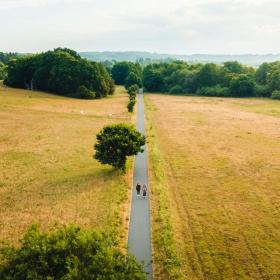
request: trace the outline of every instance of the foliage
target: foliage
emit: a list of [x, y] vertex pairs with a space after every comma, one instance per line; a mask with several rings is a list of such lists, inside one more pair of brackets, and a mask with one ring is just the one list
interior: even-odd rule
[[128, 112], [133, 112], [134, 107], [136, 102], [136, 96], [139, 90], [139, 86], [137, 84], [133, 84], [135, 85], [131, 85], [127, 90], [129, 95], [129, 102], [127, 106]]
[[211, 63], [199, 64], [201, 63], [191, 64], [181, 61], [172, 61], [168, 63], [166, 62], [152, 63], [146, 66], [143, 71], [143, 84], [146, 90], [153, 92], [167, 92], [173, 94], [189, 94], [207, 96], [219, 96], [224, 97], [228, 96], [235, 97], [252, 96], [271, 97], [273, 90], [280, 90], [280, 62], [264, 63], [257, 69], [243, 65], [236, 61], [231, 61], [225, 62], [221, 65]]
[[0, 62], [2, 62], [4, 64], [8, 64], [11, 60], [16, 59], [20, 56], [19, 54], [15, 53], [6, 53], [0, 52]]
[[74, 226], [69, 226], [54, 230], [49, 233], [40, 232], [37, 226], [32, 226], [25, 234], [22, 240], [20, 248], [10, 247], [6, 247], [1, 249], [2, 261], [0, 265], [0, 279], [6, 280], [11, 279], [15, 280], [26, 279], [84, 279], [121, 279], [137, 279], [141, 280], [146, 278], [143, 272], [142, 266], [138, 264], [133, 256], [122, 253], [117, 248], [117, 243], [113, 236], [102, 234], [92, 230], [90, 231], [82, 230], [78, 227]]
[[135, 99], [130, 99], [128, 105], [127, 104], [128, 112], [133, 112], [135, 104]]
[[205, 87], [199, 88], [196, 93], [196, 94], [200, 96], [223, 97], [227, 97], [229, 96], [229, 92], [228, 88], [224, 87], [219, 86], [221, 85], [215, 85], [217, 86], [209, 87]]
[[254, 95], [254, 83], [248, 76], [244, 75], [241, 75], [235, 78], [231, 81], [229, 91], [230, 89], [231, 96], [238, 97], [249, 97]]
[[96, 95], [94, 91], [90, 91], [89, 89], [84, 86], [80, 86], [78, 89], [78, 94], [79, 98], [84, 99], [93, 99], [97, 96]]
[[276, 99], [280, 100], [280, 91], [279, 90], [275, 90], [274, 92], [273, 90], [271, 97], [272, 99]]
[[140, 76], [134, 72], [130, 72], [126, 79], [125, 80], [125, 86], [127, 90], [130, 86], [134, 85], [137, 85], [140, 89], [143, 85], [142, 84], [142, 80]]
[[[99, 63], [93, 62], [83, 59], [73, 50], [60, 48], [50, 51], [36, 55], [21, 57], [16, 60], [11, 61], [8, 65], [8, 76], [5, 81], [5, 84], [9, 86], [21, 88], [35, 89], [54, 93], [65, 96], [75, 97], [79, 98], [81, 93], [81, 86], [83, 89], [83, 96], [88, 96], [85, 98], [97, 98], [106, 96], [114, 93], [114, 83], [106, 69]], [[95, 92], [95, 94], [88, 94], [90, 92]], [[85, 88], [87, 89], [87, 95], [85, 92]]]
[[4, 80], [6, 78], [7, 74], [7, 66], [5, 65], [1, 62], [0, 63], [0, 80]]
[[137, 63], [135, 63], [123, 61], [124, 62], [119, 62], [114, 65], [111, 71], [112, 77], [117, 85], [125, 85], [127, 77], [128, 77], [131, 72], [133, 72], [138, 76], [136, 77], [141, 77], [141, 73], [142, 71], [140, 65]]
[[94, 158], [101, 162], [103, 164], [109, 164], [113, 166], [118, 169], [125, 169], [126, 160], [128, 156], [136, 155], [139, 152], [143, 152], [142, 146], [145, 144], [145, 137], [132, 126], [125, 124], [119, 124], [115, 125], [109, 125], [103, 128], [97, 136], [97, 142], [94, 147], [96, 151]]
[[129, 95], [133, 95], [137, 94], [139, 90], [139, 86], [136, 84], [132, 84], [134, 85], [129, 86], [127, 89]]

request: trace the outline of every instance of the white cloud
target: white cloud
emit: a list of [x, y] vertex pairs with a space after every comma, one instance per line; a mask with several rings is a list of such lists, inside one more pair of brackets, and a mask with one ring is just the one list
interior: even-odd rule
[[83, 50], [143, 50], [176, 53], [193, 53], [200, 52], [208, 53], [279, 52], [280, 40], [279, 31], [280, 21], [279, 17], [280, 11], [280, 2], [275, 0], [179, 0], [89, 0], [0, 0], [0, 24], [5, 27], [0, 40], [0, 49], [7, 50], [30, 51], [43, 50], [59, 46], [67, 46]]

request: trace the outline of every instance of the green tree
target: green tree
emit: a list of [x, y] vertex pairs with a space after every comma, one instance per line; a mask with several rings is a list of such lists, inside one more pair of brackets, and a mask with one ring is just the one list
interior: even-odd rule
[[149, 91], [154, 92], [158, 92], [163, 91], [164, 85], [164, 81], [161, 74], [159, 69], [154, 68], [154, 66], [153, 64], [146, 66], [143, 72], [143, 84], [145, 88]]
[[88, 279], [129, 280], [131, 279], [142, 280], [146, 279], [142, 266], [138, 264], [133, 256], [121, 252], [117, 247], [117, 243], [115, 238], [107, 234], [102, 234], [92, 230], [82, 230], [78, 227], [74, 226], [68, 226], [46, 233], [40, 232], [36, 226], [32, 226], [26, 233], [23, 238], [19, 247], [13, 247], [9, 246], [1, 249], [0, 253], [0, 279], [5, 280], [20, 280], [24, 279], [28, 280], [59, 279], [75, 279], [79, 280]]
[[254, 95], [254, 90], [255, 86], [254, 83], [251, 78], [246, 75], [240, 75], [232, 80], [230, 84], [230, 90], [231, 96], [238, 97], [249, 97]]
[[196, 76], [196, 84], [197, 88], [204, 87], [214, 86], [218, 84], [220, 81], [220, 67], [217, 65], [213, 63], [208, 63], [204, 65], [198, 72]]
[[143, 86], [141, 77], [139, 76], [134, 72], [130, 72], [125, 81], [125, 86], [127, 90], [130, 86], [134, 85], [137, 85], [140, 89]]
[[140, 133], [133, 127], [129, 125], [125, 124], [117, 124], [115, 125], [109, 125], [103, 128], [97, 135], [97, 142], [94, 146], [96, 152], [94, 158], [101, 162], [103, 164], [109, 164], [119, 169], [125, 169], [126, 160], [128, 156], [136, 155], [139, 152], [143, 152], [142, 146], [145, 144], [145, 137]]
[[9, 86], [21, 88], [33, 88], [38, 90], [50, 92], [65, 96], [68, 96], [80, 98], [81, 94], [80, 90], [81, 87], [86, 88], [88, 92], [95, 92], [95, 94], [87, 95], [87, 98], [97, 98], [104, 97], [114, 92], [114, 82], [107, 71], [102, 64], [83, 59], [74, 51], [67, 49], [58, 48], [53, 51], [50, 51], [36, 55], [20, 57], [19, 59], [10, 61], [8, 68], [8, 75], [4, 83]]
[[117, 62], [113, 67], [111, 73], [112, 73], [112, 77], [117, 85], [125, 85], [126, 80], [128, 76], [131, 72], [133, 72], [139, 77], [141, 77], [141, 73], [142, 71], [140, 65], [137, 63], [128, 62], [124, 61], [125, 62]]

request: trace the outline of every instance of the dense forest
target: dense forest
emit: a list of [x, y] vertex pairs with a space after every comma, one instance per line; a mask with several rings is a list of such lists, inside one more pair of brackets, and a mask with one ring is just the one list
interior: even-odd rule
[[230, 62], [226, 62], [221, 65], [212, 63], [200, 64], [202, 63], [191, 64], [181, 61], [175, 61], [171, 63], [154, 63], [147, 66], [143, 69], [143, 84], [146, 90], [152, 92], [167, 92], [173, 94], [187, 94], [203, 96], [236, 97], [266, 97], [279, 98], [280, 82], [280, 62], [264, 63], [257, 69], [243, 65], [236, 61]]
[[65, 96], [88, 99], [98, 98], [113, 94], [114, 90], [114, 83], [108, 72], [102, 64], [81, 58], [75, 51], [64, 48], [58, 48], [54, 50], [34, 55], [28, 55], [12, 60], [8, 63], [8, 73], [7, 78], [3, 81], [6, 85], [19, 88], [34, 89], [54, 93]]

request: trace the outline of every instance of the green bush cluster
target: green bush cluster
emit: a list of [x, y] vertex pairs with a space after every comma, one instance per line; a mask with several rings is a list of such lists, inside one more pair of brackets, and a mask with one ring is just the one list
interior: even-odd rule
[[280, 100], [280, 90], [276, 90], [274, 91], [273, 92], [271, 97], [272, 99], [276, 99]]
[[257, 69], [243, 65], [236, 61], [225, 62], [221, 65], [212, 63], [200, 64], [202, 63], [191, 64], [181, 61], [174, 61], [169, 63], [165, 62], [153, 63], [145, 67], [143, 71], [143, 85], [148, 91], [155, 92], [167, 92], [173, 94], [190, 94], [204, 96], [237, 97], [272, 97], [273, 91], [280, 90], [280, 62], [264, 63]]
[[82, 230], [78, 227], [74, 226], [68, 226], [51, 231], [48, 233], [40, 232], [37, 226], [32, 226], [26, 233], [21, 241], [20, 247], [12, 247], [10, 246], [2, 247], [0, 253], [0, 279], [5, 280], [38, 279], [36, 280], [50, 279], [113, 279], [128, 280], [133, 279], [142, 280], [146, 279], [142, 265], [138, 264], [133, 256], [122, 252], [117, 247], [117, 241], [112, 235], [104, 234], [91, 230]]
[[58, 49], [35, 55], [21, 57], [15, 60], [11, 60], [8, 65], [8, 75], [4, 82], [6, 85], [19, 88], [23, 88], [34, 89], [54, 93], [65, 96], [90, 99], [103, 97], [114, 93], [114, 82], [107, 71], [102, 64], [82, 59], [74, 50], [58, 48]]
[[139, 86], [136, 84], [134, 84], [127, 88], [129, 89], [127, 89], [129, 96], [129, 102], [127, 106], [129, 112], [133, 112], [136, 101], [136, 97], [139, 90]]

